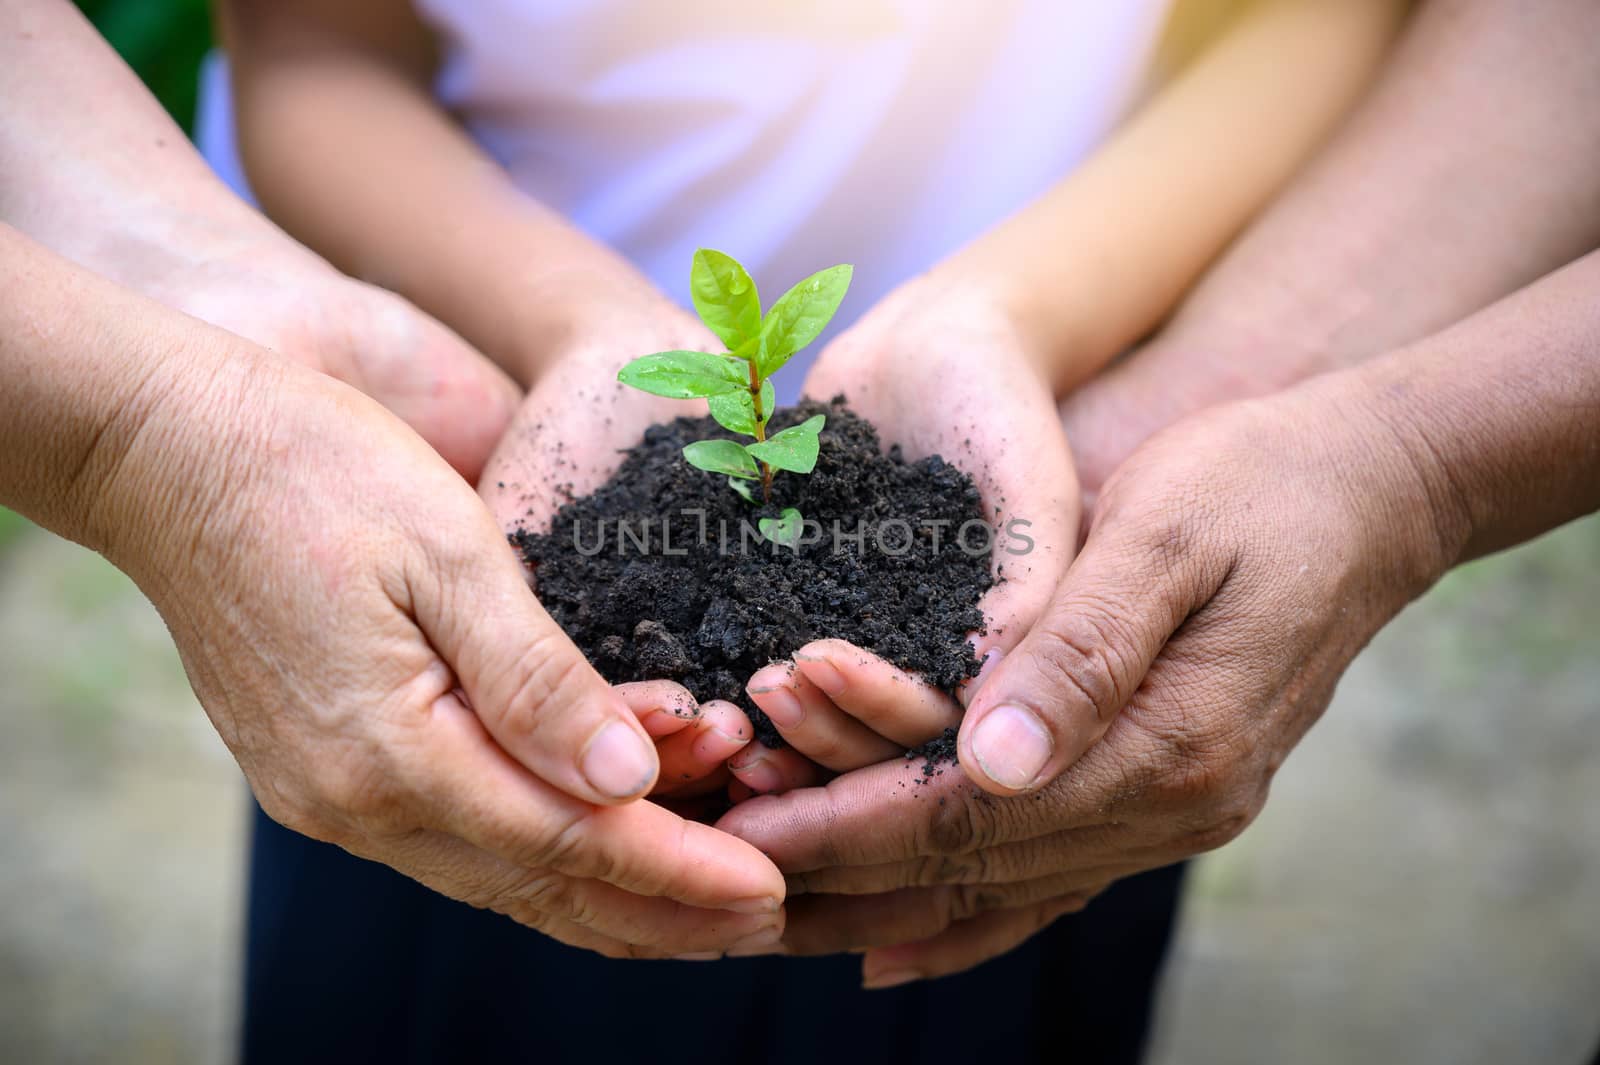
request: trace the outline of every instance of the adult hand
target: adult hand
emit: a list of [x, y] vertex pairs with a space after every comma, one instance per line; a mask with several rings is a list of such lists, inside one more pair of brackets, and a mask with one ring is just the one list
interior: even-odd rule
[[[997, 666], [972, 701], [960, 743], [961, 766], [918, 786], [921, 766], [883, 764], [842, 776], [825, 787], [744, 803], [722, 818], [721, 827], [756, 844], [789, 875], [792, 894], [784, 949], [802, 953], [869, 948], [864, 965], [870, 987], [955, 971], [1013, 947], [1059, 913], [1079, 906], [1113, 880], [1210, 849], [1235, 837], [1259, 811], [1275, 768], [1325, 708], [1341, 672], [1376, 630], [1443, 570], [1450, 555], [1434, 516], [1442, 479], [1417, 441], [1334, 375], [1266, 400], [1219, 408], [1163, 432], [1134, 454], [1105, 487], [1085, 546], [1038, 626]], [[1011, 734], [1041, 738], [1033, 773], [1017, 787], [989, 775], [971, 748], [972, 727], [995, 713], [1027, 715], [1030, 725]]]
[[[975, 655], [989, 663], [1018, 643], [1040, 615], [1073, 556], [1080, 508], [1072, 463], [1051, 396], [1008, 315], [979, 289], [933, 274], [893, 293], [825, 350], [806, 382], [806, 393], [822, 400], [843, 392], [856, 412], [874, 422], [885, 445], [900, 444], [909, 460], [937, 453], [972, 476], [982, 497], [982, 516], [996, 531], [992, 566], [999, 583], [980, 601], [987, 628], [971, 637]], [[767, 666], [751, 679], [748, 690], [792, 747], [776, 752], [754, 743], [734, 760], [734, 774], [757, 792], [795, 787], [815, 781], [817, 770], [801, 754], [833, 770], [848, 770], [898, 755], [960, 721], [960, 706], [925, 684], [845, 642], [826, 638], [799, 650], [792, 662]]]
[[520, 394], [510, 378], [446, 327], [396, 295], [345, 276], [223, 190], [203, 187], [204, 195], [179, 215], [166, 206], [144, 207], [145, 213], [129, 218], [116, 240], [81, 244], [66, 234], [58, 239], [83, 264], [163, 304], [233, 332], [302, 365], [338, 379], [372, 397], [411, 426], [466, 478], [475, 479], [514, 412]]
[[227, 189], [188, 144], [187, 138], [73, 5], [55, 0], [19, 0], [6, 7], [7, 34], [0, 38], [0, 98], [6, 101], [6, 122], [0, 126], [0, 218], [66, 258], [163, 304], [220, 326], [364, 391], [400, 415], [466, 477], [475, 478], [514, 409], [517, 393], [509, 378], [442, 325], [389, 292], [350, 279], [298, 244]]
[[658, 775], [654, 747], [631, 707], [593, 672], [532, 598], [494, 520], [471, 490], [417, 435], [354, 390], [140, 299], [0, 230], [6, 287], [16, 298], [0, 336], [0, 355], [21, 392], [8, 394], [0, 484], [27, 511], [102, 551], [145, 589], [171, 629], [196, 692], [268, 814], [299, 831], [392, 866], [452, 897], [498, 910], [565, 941], [617, 956], [717, 951], [777, 935], [783, 884], [770, 862], [746, 844], [639, 801]]

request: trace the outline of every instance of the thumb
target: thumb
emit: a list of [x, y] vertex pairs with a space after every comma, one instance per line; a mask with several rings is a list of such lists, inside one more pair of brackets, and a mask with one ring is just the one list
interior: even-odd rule
[[504, 751], [541, 779], [578, 799], [610, 805], [642, 796], [652, 789], [660, 769], [655, 745], [621, 696], [600, 676], [534, 597], [516, 560], [484, 510], [485, 537], [463, 537], [470, 544], [452, 555], [464, 560], [455, 573], [435, 574], [432, 580], [410, 582], [440, 589], [436, 601], [417, 604], [418, 620], [435, 648], [450, 666], [482, 724]]
[[1171, 635], [1192, 611], [1208, 600], [1227, 573], [1186, 548], [1183, 536], [1132, 530], [1151, 528], [1145, 521], [1098, 522], [1084, 548], [1071, 565], [1046, 612], [1015, 649], [1002, 659], [974, 696], [963, 720], [958, 741], [958, 756], [967, 775], [984, 790], [1001, 795], [1025, 793], [1048, 785], [1100, 738], [1132, 696]]

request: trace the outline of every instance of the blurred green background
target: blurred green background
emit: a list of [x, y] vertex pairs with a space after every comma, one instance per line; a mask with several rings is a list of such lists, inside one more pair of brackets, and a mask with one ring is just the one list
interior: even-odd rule
[[[1238, 841], [1196, 863], [1161, 1003], [1152, 1065], [1342, 1065], [1351, 1061], [1494, 1065], [1520, 1061], [1580, 1065], [1600, 1028], [1600, 648], [1600, 518], [1589, 518], [1523, 548], [1458, 570], [1384, 632], [1352, 668], [1328, 714], [1284, 766], [1263, 816]], [[0, 839], [0, 1062], [214, 1063], [233, 1060], [247, 799], [236, 768], [192, 696], [160, 618], [128, 580], [101, 560], [0, 509]], [[185, 128], [193, 127], [197, 65], [211, 40], [205, 0], [86, 0], [80, 4]]]
[[76, 0], [78, 5], [185, 129], [191, 131], [196, 103], [197, 67], [211, 44], [212, 34], [207, 0]]

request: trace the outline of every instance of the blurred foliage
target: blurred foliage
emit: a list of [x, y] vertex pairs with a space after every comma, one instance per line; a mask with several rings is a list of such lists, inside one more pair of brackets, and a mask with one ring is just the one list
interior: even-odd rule
[[0, 506], [0, 550], [2, 550], [28, 528], [30, 524], [25, 518]]
[[199, 64], [211, 45], [212, 36], [207, 0], [77, 0], [78, 6], [121, 55], [186, 131], [192, 131], [197, 96]]

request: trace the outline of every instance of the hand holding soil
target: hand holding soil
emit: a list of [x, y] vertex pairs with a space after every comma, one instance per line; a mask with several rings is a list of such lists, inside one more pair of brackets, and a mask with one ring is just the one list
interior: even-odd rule
[[[852, 409], [873, 422], [883, 440], [913, 459], [936, 454], [971, 476], [981, 499], [981, 518], [994, 532], [991, 572], [996, 582], [977, 604], [985, 622], [972, 633], [972, 654], [989, 669], [1034, 625], [1071, 560], [1078, 532], [1078, 496], [1073, 466], [1050, 394], [1002, 307], [980, 294], [935, 279], [922, 279], [895, 292], [825, 350], [805, 384], [808, 395], [847, 393]], [[753, 792], [775, 792], [816, 782], [822, 768], [841, 772], [895, 757], [960, 725], [962, 714], [957, 702], [924, 680], [840, 639], [825, 639], [799, 649], [792, 658], [762, 669], [749, 682], [749, 693], [789, 744], [783, 751], [752, 744], [733, 761], [734, 774]], [[1002, 735], [991, 758], [1002, 759], [1010, 745]]]
[[1031, 715], [1051, 740], [1029, 789], [1031, 802], [996, 800], [978, 789], [998, 790], [962, 740], [962, 772], [912, 785], [919, 768], [884, 763], [841, 776], [828, 786], [741, 804], [718, 823], [771, 855], [790, 879], [785, 951], [804, 954], [867, 948], [863, 973], [869, 987], [956, 972], [1014, 947], [1061, 913], [1079, 909], [1113, 881], [1220, 846], [1243, 830], [1259, 810], [1276, 767], [1326, 706], [1340, 673], [1368, 638], [1446, 566], [1426, 532], [1416, 477], [1406, 458], [1374, 446], [1391, 438], [1340, 389], [1325, 386], [1289, 391], [1267, 402], [1221, 408], [1161, 433], [1128, 459], [1104, 490], [1087, 543], [1039, 624], [992, 672], [968, 708], [975, 717], [1008, 705]]

